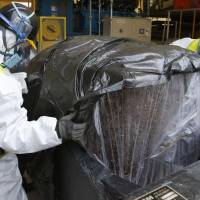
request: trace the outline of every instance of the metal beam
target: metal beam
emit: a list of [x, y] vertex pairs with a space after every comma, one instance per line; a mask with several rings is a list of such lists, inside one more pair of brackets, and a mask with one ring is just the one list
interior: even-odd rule
[[196, 37], [195, 36], [195, 32], [196, 18], [196, 12], [198, 11], [194, 10], [193, 13], [193, 19], [192, 32], [192, 38]]
[[146, 0], [146, 12], [147, 16], [150, 16], [150, 0]]
[[112, 36], [112, 26], [113, 12], [113, 4], [114, 0], [110, 0], [110, 31]]
[[98, 33], [99, 31], [99, 37], [101, 34], [101, 0], [99, 0], [99, 23], [98, 21], [99, 28]]
[[182, 28], [182, 23], [183, 15], [183, 11], [181, 9], [180, 13], [179, 24], [179, 40], [181, 38]]
[[89, 3], [89, 34], [91, 37], [92, 33], [92, 0], [90, 0]]
[[167, 32], [166, 41], [170, 40], [169, 39], [170, 23], [171, 13], [172, 12], [168, 11], [168, 15], [167, 24]]

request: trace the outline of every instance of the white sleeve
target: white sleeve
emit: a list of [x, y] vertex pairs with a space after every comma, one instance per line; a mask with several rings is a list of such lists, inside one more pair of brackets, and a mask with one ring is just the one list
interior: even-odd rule
[[55, 118], [47, 117], [41, 117], [36, 121], [27, 121], [27, 113], [26, 109], [21, 107], [23, 102], [20, 85], [18, 85], [16, 81], [9, 80], [8, 88], [5, 83], [1, 79], [0, 86], [0, 144], [0, 148], [1, 148], [8, 152], [12, 152], [18, 154], [28, 153], [32, 153], [50, 148], [61, 144], [61, 139], [59, 139], [55, 130], [56, 125], [57, 121]]

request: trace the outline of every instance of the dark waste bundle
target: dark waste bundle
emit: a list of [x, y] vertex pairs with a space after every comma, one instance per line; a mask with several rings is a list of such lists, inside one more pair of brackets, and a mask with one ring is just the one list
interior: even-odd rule
[[73, 123], [87, 122], [87, 127], [84, 136], [76, 140], [86, 151], [112, 173], [135, 184], [142, 186], [155, 182], [178, 171], [184, 167], [198, 160], [200, 155], [200, 89], [199, 85], [200, 79], [200, 57], [196, 54], [180, 48], [168, 45], [164, 46], [140, 43], [127, 39], [77, 37], [71, 40], [65, 41], [42, 52], [33, 60], [27, 69], [30, 94], [25, 97], [25, 105], [29, 112], [29, 119], [35, 119], [42, 115], [54, 116], [58, 118], [67, 113], [74, 113]]

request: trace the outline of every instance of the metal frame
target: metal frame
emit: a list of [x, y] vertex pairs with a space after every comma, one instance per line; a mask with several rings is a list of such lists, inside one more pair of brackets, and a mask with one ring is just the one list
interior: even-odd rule
[[89, 3], [89, 34], [91, 37], [92, 33], [92, 0], [90, 0]]
[[147, 3], [146, 8], [146, 12], [147, 16], [150, 16], [150, 0], [146, 0], [146, 5]]
[[101, 35], [101, 0], [99, 0], [99, 17], [98, 26], [99, 24], [98, 30], [99, 28], [98, 33], [100, 37]]
[[[170, 26], [171, 17], [173, 13], [180, 13], [179, 17], [179, 21], [176, 21], [175, 24], [175, 40], [178, 32], [178, 38], [180, 39], [182, 34], [182, 30], [183, 18], [184, 13], [188, 12], [192, 12], [193, 14], [192, 31], [191, 29], [192, 37], [193, 39], [195, 35], [196, 18], [197, 12], [200, 12], [200, 9], [198, 8], [196, 9], [191, 9], [175, 10], [169, 10], [168, 13], [167, 26], [167, 30], [166, 35], [164, 30], [164, 36], [166, 36], [166, 41], [168, 41], [169, 40]], [[178, 26], [178, 22], [179, 24], [179, 29]]]
[[[89, 34], [91, 37], [92, 33], [92, 0], [90, 0], [89, 3]], [[99, 0], [99, 19], [98, 24], [99, 28], [98, 28], [99, 30], [98, 31], [99, 37], [101, 34], [101, 0]], [[111, 23], [110, 22], [111, 29], [109, 30], [112, 30], [112, 26], [113, 10], [113, 6], [114, 0], [110, 0], [110, 15]]]
[[113, 13], [113, 6], [114, 0], [110, 0], [110, 21], [111, 19], [110, 24], [111, 36], [112, 34], [112, 27]]

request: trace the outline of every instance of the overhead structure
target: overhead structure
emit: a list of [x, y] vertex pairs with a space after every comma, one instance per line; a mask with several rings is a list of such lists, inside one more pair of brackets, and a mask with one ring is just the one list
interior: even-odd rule
[[9, 0], [1, 0], [0, 3], [0, 8], [5, 6], [11, 3], [12, 2], [14, 2], [21, 3], [27, 6], [28, 7], [33, 8], [31, 9], [35, 10], [35, 0], [19, 0], [15, 1]]
[[171, 40], [179, 39], [183, 37], [186, 37], [186, 35], [192, 38], [198, 38], [199, 33], [198, 28], [198, 24], [197, 22], [200, 16], [200, 8], [195, 8], [197, 9], [178, 9], [170, 10], [168, 11], [167, 24], [166, 22], [167, 28], [164, 29], [163, 33], [163, 37], [166, 42], [168, 42]]

